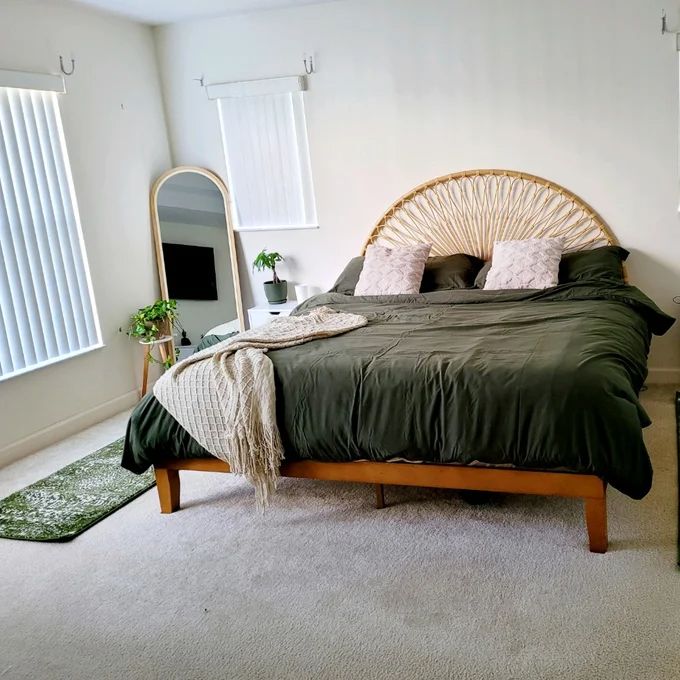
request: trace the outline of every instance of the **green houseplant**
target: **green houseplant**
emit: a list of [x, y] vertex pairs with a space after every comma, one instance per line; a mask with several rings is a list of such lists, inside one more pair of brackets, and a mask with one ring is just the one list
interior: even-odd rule
[[[177, 318], [177, 300], [165, 300], [159, 299], [151, 305], [141, 308], [131, 316], [127, 330], [128, 336], [135, 338], [142, 344], [150, 344], [164, 337], [171, 336], [173, 323]], [[166, 368], [173, 364], [173, 358], [169, 355], [163, 360], [158, 360], [150, 351], [149, 360], [164, 364]]]
[[270, 304], [281, 304], [286, 302], [287, 298], [287, 281], [279, 279], [276, 270], [276, 264], [284, 260], [283, 256], [277, 252], [268, 252], [264, 248], [255, 258], [253, 262], [253, 270], [264, 271], [271, 270], [272, 274], [272, 280], [264, 282], [264, 288], [267, 299]]

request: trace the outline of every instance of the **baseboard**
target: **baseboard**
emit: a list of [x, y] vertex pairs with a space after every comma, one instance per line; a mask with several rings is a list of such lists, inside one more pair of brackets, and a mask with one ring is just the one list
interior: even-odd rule
[[674, 368], [650, 368], [647, 380], [647, 384], [678, 384], [680, 387], [680, 369]]
[[139, 399], [139, 393], [136, 389], [81, 413], [42, 429], [26, 437], [12, 443], [0, 450], [0, 467], [6, 465], [79, 432], [133, 406]]

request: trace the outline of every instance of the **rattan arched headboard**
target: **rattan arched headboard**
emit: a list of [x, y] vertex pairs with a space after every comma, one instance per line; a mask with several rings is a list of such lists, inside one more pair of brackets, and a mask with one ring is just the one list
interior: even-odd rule
[[434, 179], [417, 187], [396, 201], [377, 223], [362, 249], [362, 255], [368, 245], [375, 242], [394, 246], [422, 242], [432, 243], [432, 256], [465, 253], [486, 259], [490, 257], [494, 241], [561, 236], [565, 238], [565, 250], [570, 251], [616, 244], [616, 240], [604, 221], [589, 205], [567, 189], [537, 176], [509, 170], [486, 169], [459, 172]]

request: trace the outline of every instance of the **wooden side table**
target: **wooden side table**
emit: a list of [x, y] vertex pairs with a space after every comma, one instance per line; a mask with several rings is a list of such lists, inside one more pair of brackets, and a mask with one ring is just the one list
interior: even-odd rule
[[155, 346], [158, 346], [162, 361], [166, 361], [173, 353], [174, 342], [172, 335], [165, 335], [153, 341], [140, 341], [140, 344], [144, 346], [145, 350], [143, 366], [143, 376], [141, 396], [144, 397], [147, 391], [149, 366], [151, 359], [151, 352]]

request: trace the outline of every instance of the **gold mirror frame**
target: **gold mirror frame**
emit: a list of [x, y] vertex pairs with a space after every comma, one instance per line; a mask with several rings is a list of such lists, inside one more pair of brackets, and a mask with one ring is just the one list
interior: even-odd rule
[[[231, 218], [229, 190], [221, 178], [210, 170], [196, 166], [178, 166], [167, 171], [157, 178], [152, 187], [150, 194], [151, 225], [154, 239], [157, 267], [159, 279], [161, 298], [168, 299], [168, 289], [162, 245], [162, 240], [158, 207], [158, 196], [161, 188], [172, 177], [185, 173], [195, 173], [203, 176], [213, 182], [217, 187], [222, 195], [229, 247], [236, 308], [240, 331], [245, 331], [245, 321], [244, 317], [234, 230]], [[173, 342], [173, 355], [174, 353], [174, 340]]]

